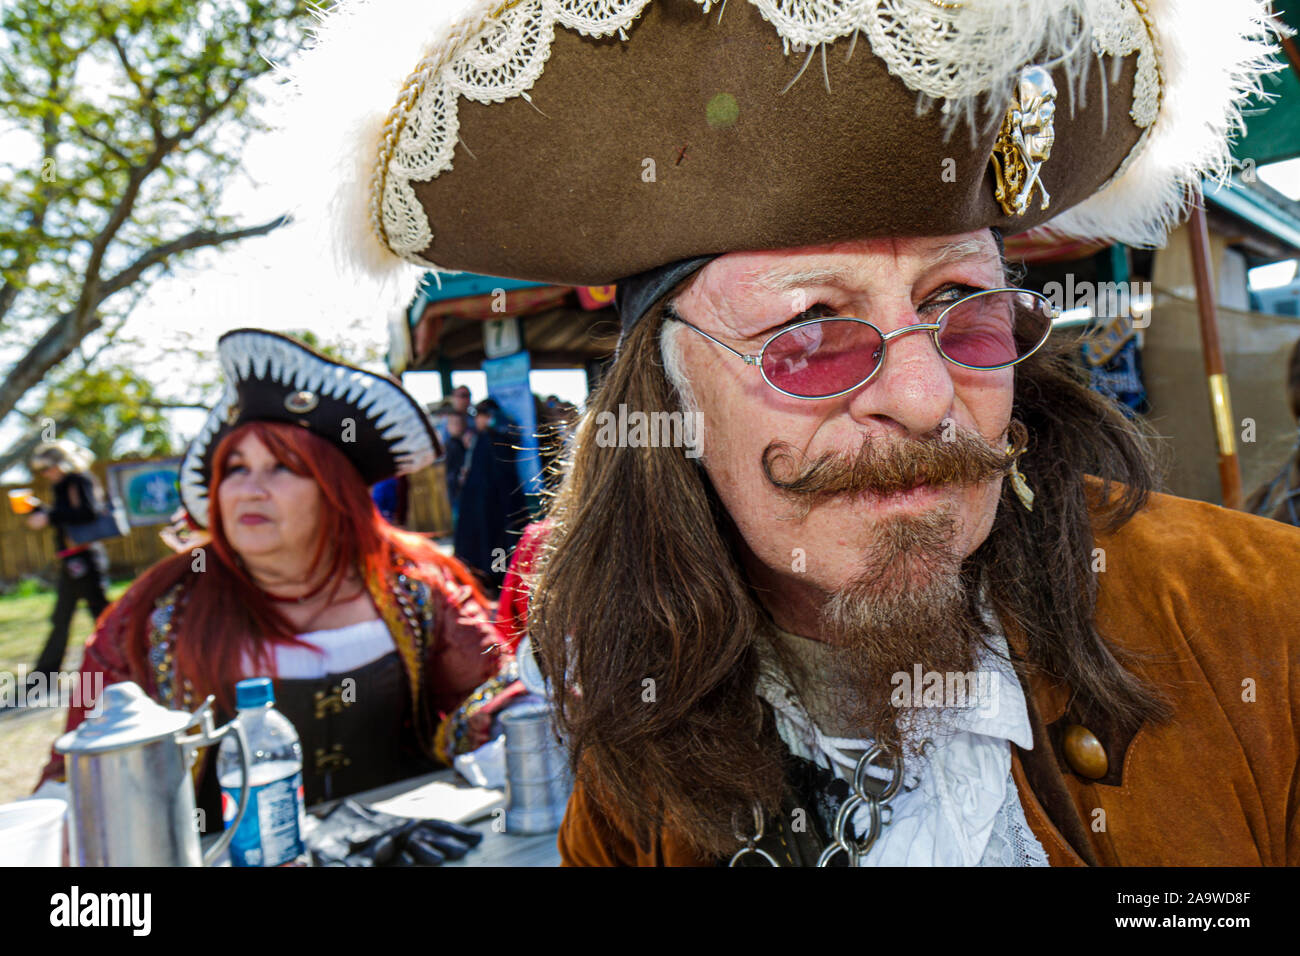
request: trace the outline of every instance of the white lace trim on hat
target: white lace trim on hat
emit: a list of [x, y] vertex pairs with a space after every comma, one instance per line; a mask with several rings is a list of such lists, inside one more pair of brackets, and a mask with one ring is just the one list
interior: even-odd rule
[[[999, 3], [934, 0], [730, 0], [752, 3], [781, 36], [785, 52], [807, 48], [809, 61], [818, 46], [861, 33], [891, 73], [926, 100], [941, 102], [944, 114], [974, 122], [981, 97], [1005, 104], [1019, 67], [1050, 50], [1066, 64], [1071, 82], [1082, 82], [1089, 58], [1076, 55], [1087, 24], [1093, 54], [1117, 57], [1139, 54], [1131, 117], [1140, 128], [1150, 127], [1160, 110], [1161, 82], [1157, 52], [1143, 14], [1146, 0], [1013, 0]], [[499, 2], [473, 4], [417, 66], [385, 124], [384, 142], [371, 185], [371, 223], [395, 253], [425, 267], [430, 264], [416, 255], [433, 242], [433, 229], [412, 187], [450, 170], [459, 133], [458, 98], [487, 104], [527, 95], [545, 68], [557, 25], [591, 36], [629, 38], [625, 30], [652, 0], [524, 0], [503, 8]], [[696, 0], [704, 12], [725, 16], [725, 0]], [[1126, 159], [1126, 165], [1141, 150], [1141, 142]], [[989, 112], [997, 123], [1002, 109]]]

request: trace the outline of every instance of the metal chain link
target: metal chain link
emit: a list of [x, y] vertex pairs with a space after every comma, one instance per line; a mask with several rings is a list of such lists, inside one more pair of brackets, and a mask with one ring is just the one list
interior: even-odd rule
[[[853, 792], [838, 809], [832, 832], [832, 841], [821, 854], [816, 866], [825, 867], [841, 851], [847, 855], [850, 866], [857, 867], [879, 837], [883, 825], [888, 822], [887, 814], [892, 815], [892, 809], [889, 804], [903, 786], [904, 762], [900, 755], [895, 755], [884, 745], [876, 744], [863, 754], [855, 767], [852, 784]], [[868, 809], [870, 822], [867, 834], [855, 841], [848, 834], [849, 823], [862, 805]], [[867, 769], [874, 765], [890, 769], [891, 777], [879, 793], [870, 791], [869, 784], [879, 786], [880, 781], [867, 776]]]
[[739, 822], [733, 818], [733, 830], [738, 840], [746, 845], [735, 853], [729, 863], [729, 867], [738, 867], [738, 861], [749, 855], [756, 855], [767, 861], [768, 866], [777, 867], [781, 866], [771, 855], [756, 845], [764, 837], [764, 814], [760, 804], [754, 803], [753, 810], [755, 833], [751, 836], [746, 836], [739, 826]]

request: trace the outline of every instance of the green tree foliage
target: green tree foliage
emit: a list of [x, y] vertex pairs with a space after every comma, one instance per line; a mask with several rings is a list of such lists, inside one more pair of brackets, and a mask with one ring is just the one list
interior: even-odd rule
[[383, 349], [374, 347], [359, 347], [354, 338], [346, 335], [327, 340], [323, 339], [314, 329], [289, 329], [284, 333], [332, 360], [356, 366], [379, 363], [384, 357]]
[[71, 437], [92, 450], [97, 458], [110, 459], [123, 451], [125, 445], [146, 456], [163, 456], [179, 452], [164, 409], [178, 406], [158, 400], [153, 384], [132, 368], [111, 367], [79, 370], [52, 379], [42, 417], [48, 421], [70, 423], [59, 431], [60, 437]]
[[[313, 10], [299, 0], [0, 0], [0, 275], [0, 422], [16, 412], [32, 422], [81, 397], [45, 395], [56, 387], [126, 401], [138, 410], [157, 403], [142, 379], [119, 367], [111, 383], [86, 370], [82, 344], [90, 334], [111, 335], [154, 280], [193, 251], [268, 233], [284, 219], [249, 225], [219, 211], [224, 186], [236, 170], [247, 134], [263, 127], [258, 112], [272, 62], [285, 62], [301, 44]], [[103, 419], [130, 422], [153, 442], [163, 436], [139, 411], [118, 411]], [[0, 473], [22, 455], [16, 447], [0, 457]]]

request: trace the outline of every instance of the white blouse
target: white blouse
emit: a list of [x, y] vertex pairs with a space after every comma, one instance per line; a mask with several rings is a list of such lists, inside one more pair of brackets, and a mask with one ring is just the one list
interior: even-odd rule
[[[281, 679], [318, 679], [331, 674], [346, 673], [358, 669], [395, 651], [396, 646], [385, 622], [380, 618], [338, 628], [319, 630], [298, 635], [300, 639], [310, 643], [312, 647], [281, 645], [275, 647], [275, 676]], [[246, 661], [245, 673], [252, 673]]]

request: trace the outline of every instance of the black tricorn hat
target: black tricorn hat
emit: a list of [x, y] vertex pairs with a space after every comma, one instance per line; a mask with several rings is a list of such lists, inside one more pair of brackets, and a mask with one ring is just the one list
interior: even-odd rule
[[226, 391], [187, 450], [180, 471], [180, 493], [190, 515], [200, 526], [208, 525], [209, 491], [216, 448], [227, 434], [249, 421], [297, 423], [340, 449], [368, 484], [422, 469], [441, 457], [442, 451], [432, 423], [422, 406], [399, 384], [383, 376], [331, 359], [290, 337], [260, 329], [236, 329], [219, 338], [218, 351], [226, 381]]

